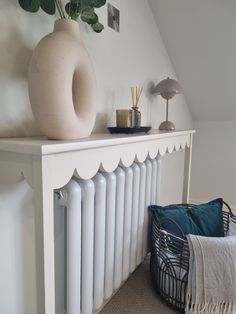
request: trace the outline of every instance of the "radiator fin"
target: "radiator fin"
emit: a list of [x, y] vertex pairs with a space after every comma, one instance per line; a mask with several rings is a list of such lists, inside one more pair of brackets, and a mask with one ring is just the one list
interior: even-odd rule
[[125, 193], [124, 214], [124, 230], [123, 251], [123, 280], [127, 279], [130, 273], [130, 252], [131, 236], [131, 232], [132, 210], [132, 202], [133, 180], [133, 171], [131, 167], [127, 167], [129, 168], [124, 168], [125, 174]]
[[113, 173], [104, 173], [107, 183], [107, 191], [106, 200], [107, 204], [106, 213], [106, 231], [105, 260], [105, 299], [109, 299], [113, 292], [113, 285], [114, 263], [115, 241], [115, 221], [116, 199], [116, 175]]
[[122, 282], [122, 270], [123, 248], [123, 237], [124, 215], [124, 198], [125, 176], [125, 172], [119, 166], [115, 172], [117, 178], [116, 199], [116, 211], [115, 232], [115, 246], [114, 279], [114, 288], [115, 290], [119, 288]]
[[101, 173], [98, 173], [93, 180], [95, 185], [95, 207], [94, 220], [95, 218], [94, 225], [94, 309], [97, 310], [102, 306], [104, 297], [104, 287], [105, 265], [105, 242], [106, 210], [106, 181], [104, 177]]
[[145, 258], [148, 252], [148, 241], [149, 219], [147, 209], [148, 205], [157, 203], [159, 199], [160, 169], [160, 159], [148, 159], [142, 163], [135, 163], [129, 167], [118, 167], [113, 173], [99, 172], [90, 180], [72, 179], [62, 191], [67, 196], [64, 204], [59, 204], [67, 207], [66, 222], [66, 274], [67, 281], [66, 288], [66, 314], [91, 314], [99, 311], [104, 304]]
[[93, 267], [94, 229], [94, 194], [95, 190], [94, 188], [94, 184], [92, 180], [80, 180], [79, 183], [81, 187], [82, 193], [82, 254], [81, 258], [82, 262], [82, 270], [81, 278], [82, 276], [81, 289], [81, 313], [84, 314], [92, 313], [93, 307]]

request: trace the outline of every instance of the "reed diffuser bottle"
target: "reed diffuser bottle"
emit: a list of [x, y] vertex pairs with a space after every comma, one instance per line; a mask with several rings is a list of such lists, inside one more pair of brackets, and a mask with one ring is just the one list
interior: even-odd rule
[[139, 110], [138, 104], [143, 88], [144, 87], [139, 87], [135, 86], [137, 87], [131, 87], [132, 103], [133, 104], [132, 109], [132, 126], [137, 128], [141, 127], [141, 113]]

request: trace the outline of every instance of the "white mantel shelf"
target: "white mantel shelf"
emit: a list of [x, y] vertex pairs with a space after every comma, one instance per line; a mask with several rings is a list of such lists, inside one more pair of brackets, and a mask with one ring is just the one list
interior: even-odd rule
[[[170, 139], [177, 138], [195, 133], [195, 130], [180, 130], [172, 132], [165, 132], [157, 130], [154, 130], [146, 134], [142, 133], [128, 134], [111, 134], [107, 133], [101, 134], [93, 134], [88, 138], [77, 140], [72, 140], [68, 141], [62, 140], [49, 140], [45, 138], [39, 137], [10, 138], [0, 139], [0, 151], [4, 151], [11, 152], [28, 154], [37, 155], [48, 155], [58, 153], [63, 153], [73, 151], [77, 151], [94, 148], [112, 146], [114, 145], [127, 144], [139, 142], [145, 142], [153, 140], [157, 140]], [[178, 140], [172, 143], [178, 146]], [[189, 145], [189, 141], [185, 143]], [[179, 149], [177, 146], [177, 150]]]
[[183, 190], [183, 202], [187, 202], [189, 197], [189, 188], [191, 161], [192, 139], [195, 130], [182, 130], [171, 132], [162, 132], [154, 130], [148, 134], [138, 133], [130, 135], [116, 134], [95, 134], [86, 139], [71, 141], [59, 141], [49, 140], [42, 138], [22, 138], [0, 139], [0, 183], [5, 184], [14, 183], [25, 178], [34, 190], [35, 196], [36, 256], [37, 263], [36, 267], [37, 277], [37, 306], [38, 314], [55, 314], [55, 293], [54, 221], [54, 190], [60, 188], [66, 184], [74, 175], [83, 179], [88, 179], [93, 177], [99, 169], [108, 172], [114, 171], [118, 165], [129, 166], [135, 161], [142, 162], [147, 158], [155, 158], [158, 154], [163, 156], [167, 153], [171, 153], [185, 148], [185, 166]]
[[[113, 171], [119, 164], [126, 167], [131, 165], [135, 161], [142, 162], [148, 157], [155, 158], [158, 154], [162, 156], [175, 150], [183, 149], [191, 145], [191, 140], [194, 130], [184, 130], [172, 132], [162, 132], [155, 130], [147, 134], [139, 133], [130, 135], [116, 134], [95, 134], [85, 139], [70, 141], [61, 141], [49, 140], [42, 138], [24, 138], [0, 139], [0, 150], [2, 157], [5, 157], [5, 164], [1, 167], [3, 172], [0, 178], [0, 183], [8, 183], [16, 181], [22, 173], [30, 185], [33, 187], [33, 172], [29, 169], [32, 162], [38, 160], [51, 162], [50, 170], [53, 174], [51, 178], [53, 189], [57, 189], [65, 185], [71, 178], [74, 175], [84, 179], [88, 179], [94, 176], [99, 168], [107, 172]], [[2, 166], [4, 162], [4, 159], [1, 158]], [[8, 166], [9, 158], [11, 166]], [[10, 173], [7, 171], [11, 169]]]

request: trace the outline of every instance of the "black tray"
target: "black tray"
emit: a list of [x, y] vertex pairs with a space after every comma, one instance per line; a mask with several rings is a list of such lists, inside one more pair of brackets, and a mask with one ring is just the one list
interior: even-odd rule
[[143, 126], [139, 127], [131, 127], [127, 128], [115, 127], [108, 127], [108, 129], [112, 134], [115, 133], [122, 133], [129, 134], [141, 132], [147, 133], [151, 128], [150, 126]]

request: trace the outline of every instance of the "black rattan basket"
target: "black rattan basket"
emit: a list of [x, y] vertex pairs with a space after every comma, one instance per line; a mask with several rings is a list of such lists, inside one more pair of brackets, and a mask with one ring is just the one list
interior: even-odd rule
[[[151, 256], [150, 263], [151, 279], [154, 287], [159, 296], [169, 305], [180, 312], [184, 312], [186, 301], [186, 293], [188, 277], [189, 263], [189, 249], [187, 240], [180, 227], [173, 221], [178, 227], [182, 236], [177, 236], [165, 230], [162, 226], [162, 220], [158, 220], [157, 216], [152, 213], [151, 220], [152, 218], [151, 241]], [[236, 225], [236, 217], [232, 212], [228, 204], [224, 202], [223, 215], [224, 228], [225, 236], [229, 230], [230, 221]], [[186, 207], [186, 209], [195, 205], [187, 204], [189, 205], [181, 205]]]

